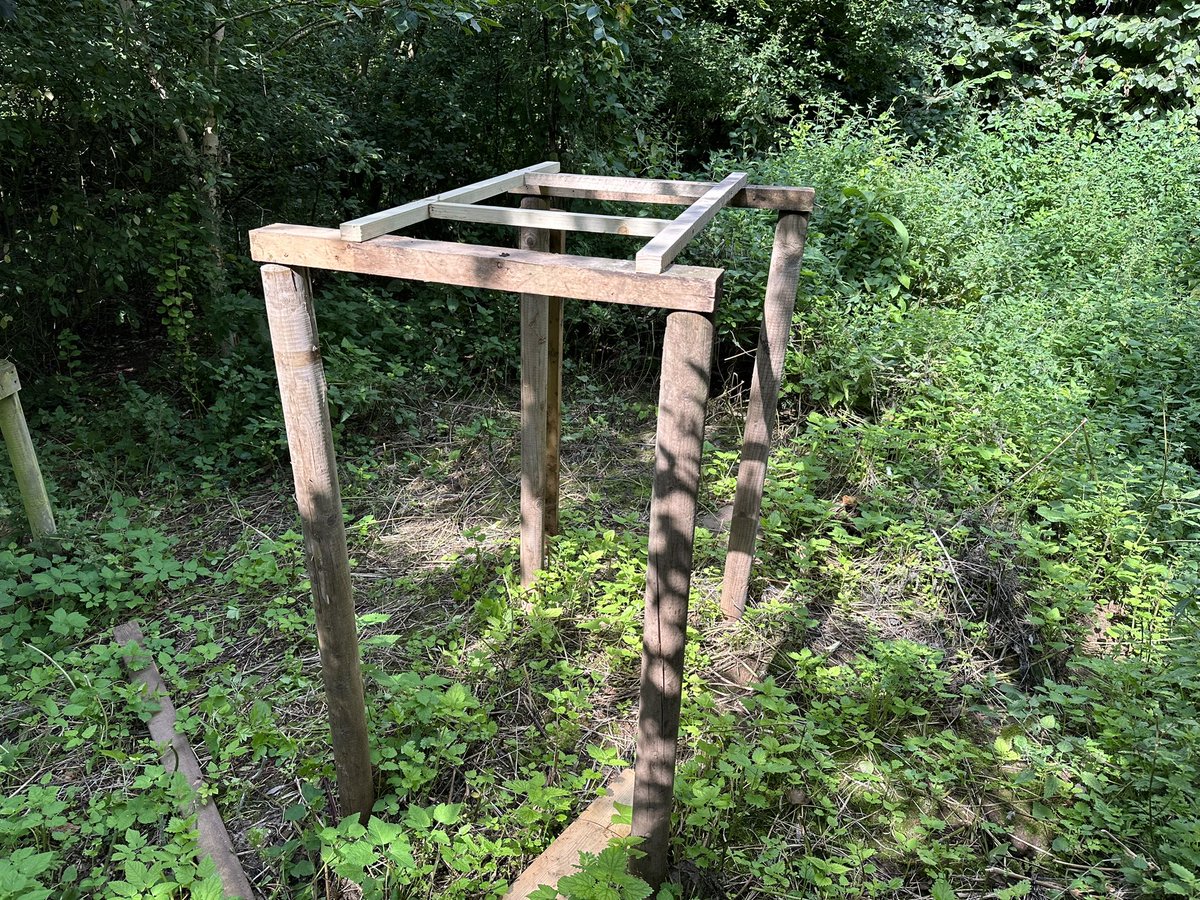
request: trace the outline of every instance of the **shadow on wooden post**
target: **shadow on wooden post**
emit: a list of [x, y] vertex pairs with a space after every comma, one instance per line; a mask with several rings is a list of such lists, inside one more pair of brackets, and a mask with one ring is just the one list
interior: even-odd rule
[[[532, 585], [545, 560], [545, 491], [547, 424], [547, 401], [550, 301], [546, 295], [520, 294], [521, 385], [521, 503], [520, 548], [521, 586], [526, 589]], [[550, 233], [544, 229], [520, 228], [518, 243], [521, 250], [548, 252]], [[546, 202], [537, 198], [525, 198], [521, 203], [522, 208], [546, 209]]]
[[688, 606], [692, 566], [695, 516], [703, 441], [705, 409], [709, 388], [713, 334], [713, 322], [705, 315], [675, 311], [668, 316], [662, 363], [648, 557], [643, 656], [635, 776], [632, 834], [641, 838], [645, 856], [632, 863], [633, 872], [656, 888], [666, 879]]
[[20, 385], [15, 365], [7, 360], [0, 360], [0, 430], [7, 448], [32, 534], [36, 537], [54, 535], [57, 530], [51, 506], [19, 397]]
[[769, 453], [776, 423], [778, 399], [789, 339], [806, 236], [808, 213], [784, 211], [779, 214], [775, 233], [760, 336], [756, 355], [734, 502], [723, 581], [721, 608], [727, 618], [740, 619], [745, 609], [755, 548]]
[[374, 800], [363, 687], [346, 537], [322, 364], [308, 270], [271, 264], [262, 267], [263, 286], [304, 540], [306, 560], [315, 608], [322, 677], [326, 695], [342, 816], [358, 813], [365, 820], [370, 815]]
[[[548, 356], [546, 453], [544, 492], [544, 528], [546, 536], [557, 536], [560, 532], [560, 521], [559, 516], [560, 492], [563, 340], [563, 321], [564, 299], [560, 297], [550, 297], [548, 303]], [[560, 230], [550, 232], [549, 250], [553, 253], [566, 254], [566, 233]]]

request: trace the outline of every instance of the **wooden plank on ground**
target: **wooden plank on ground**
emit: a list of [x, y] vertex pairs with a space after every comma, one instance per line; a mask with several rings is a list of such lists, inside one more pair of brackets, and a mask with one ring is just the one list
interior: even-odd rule
[[[187, 738], [176, 731], [176, 712], [155, 663], [141, 658], [144, 639], [138, 622], [132, 621], [115, 627], [113, 636], [120, 646], [130, 651], [124, 658], [130, 671], [130, 681], [145, 686], [147, 698], [158, 702], [158, 710], [151, 716], [147, 727], [153, 740], [164, 748], [161, 764], [168, 773], [181, 772], [192, 789], [198, 793], [203, 783], [203, 774], [198, 760]], [[197, 793], [186, 812], [195, 815], [198, 835], [198, 857], [212, 858], [226, 897], [250, 900], [256, 896], [243, 870], [218, 810], [210, 799], [202, 798]]]
[[527, 174], [536, 173], [555, 173], [559, 171], [560, 163], [548, 161], [404, 204], [342, 223], [340, 229], [342, 238], [349, 241], [360, 242], [430, 219], [429, 208], [434, 201], [457, 201], [469, 203], [498, 195], [522, 184]]
[[520, 249], [422, 240], [388, 234], [364, 243], [344, 241], [336, 229], [278, 224], [250, 231], [251, 256], [257, 261], [521, 293], [531, 293], [595, 301], [711, 313], [721, 288], [723, 269], [677, 265], [661, 275], [638, 274], [632, 261], [526, 251]]
[[[526, 177], [522, 185], [510, 189], [511, 193], [537, 195], [548, 197], [568, 197], [606, 201], [619, 201], [675, 205], [689, 205], [704, 195], [716, 183], [630, 178], [622, 177], [549, 173], [532, 173]], [[808, 187], [769, 185], [747, 185], [733, 196], [728, 205], [732, 207], [799, 211], [812, 211], [815, 189]]]
[[461, 203], [436, 202], [430, 205], [430, 218], [485, 224], [499, 224], [533, 228], [646, 237], [653, 237], [671, 224], [673, 220], [630, 216], [617, 216], [528, 208], [515, 209], [507, 207]]
[[606, 848], [613, 838], [627, 836], [630, 832], [629, 825], [615, 825], [612, 821], [618, 804], [632, 806], [634, 781], [633, 769], [626, 769], [608, 786], [607, 794], [593, 802], [516, 880], [506, 896], [507, 900], [523, 900], [543, 885], [555, 886], [560, 879], [577, 871], [580, 854], [584, 852], [597, 854]]
[[746, 184], [748, 177], [747, 173], [737, 172], [731, 174], [694, 203], [639, 251], [635, 258], [635, 268], [638, 272], [658, 274], [664, 271], [692, 238], [727, 204], [732, 196]]

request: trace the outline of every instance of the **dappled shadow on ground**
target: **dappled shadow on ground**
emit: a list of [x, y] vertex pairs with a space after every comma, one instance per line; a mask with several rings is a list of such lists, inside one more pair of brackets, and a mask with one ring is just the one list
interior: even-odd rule
[[[653, 438], [653, 408], [643, 396], [570, 402], [564, 422], [564, 524], [531, 614], [521, 614], [516, 562], [519, 472], [516, 398], [477, 398], [431, 410], [422, 434], [401, 436], [365, 457], [343, 461], [343, 483], [381, 816], [399, 822], [410, 805], [458, 804], [477, 837], [498, 842], [490, 864], [496, 878], [511, 878], [588, 803], [618, 762], [633, 760]], [[777, 563], [761, 574], [746, 622], [725, 624], [717, 611], [725, 537], [702, 528], [697, 537], [680, 761], [686, 773], [677, 827], [698, 847], [703, 839], [686, 821], [694, 811], [686, 800], [707, 765], [720, 765], [706, 744], [753, 751], [766, 734], [805, 736], [828, 689], [796, 656], [806, 652], [822, 666], [856, 667], [856, 679], [837, 689], [847, 697], [876, 682], [865, 705], [884, 714], [883, 751], [862, 748], [862, 731], [848, 729], [787, 753], [790, 764], [833, 768], [825, 795], [786, 776], [764, 782], [778, 832], [798, 857], [825, 852], [819, 823], [833, 816], [879, 853], [906, 883], [923, 884], [913, 865], [923, 815], [949, 822], [966, 846], [1025, 827], [1024, 802], [984, 790], [954, 790], [937, 800], [918, 785], [883, 774], [910, 733], [953, 732], [968, 744], [988, 745], [996, 730], [962, 699], [966, 678], [955, 654], [970, 648], [947, 630], [957, 603], [951, 578], [941, 583], [942, 614], [924, 613], [912, 603], [917, 587], [895, 578], [904, 566], [863, 553], [855, 589], [838, 597], [817, 582], [780, 578]], [[221, 809], [250, 875], [264, 893], [293, 891], [304, 882], [304, 860], [321, 861], [301, 840], [317, 819], [331, 820], [335, 802], [310, 605], [290, 499], [266, 490], [208, 511], [205, 545], [230, 547], [218, 565], [233, 577], [229, 586], [182, 592], [162, 624], [182, 652], [198, 642], [180, 617], [190, 615], [227, 625], [221, 656], [190, 671], [176, 703], [213, 708], [197, 750], [238, 799]], [[676, 859], [676, 876], [691, 885], [691, 896], [762, 896], [770, 889], [727, 859], [699, 867], [691, 850]], [[911, 656], [926, 666], [936, 650], [949, 672], [938, 707], [912, 696]], [[783, 723], [763, 708], [752, 685], [769, 674], [791, 703]], [[719, 400], [707, 434], [730, 450], [737, 446], [741, 427]], [[721, 822], [730, 833], [763, 827], [762, 808], [739, 802]], [[876, 813], [875, 796], [888, 796], [901, 815], [902, 838]], [[722, 789], [737, 797], [756, 773], [734, 767]], [[718, 528], [720, 503], [702, 491], [700, 519]], [[956, 571], [973, 604], [986, 593], [960, 565]], [[442, 868], [427, 881], [452, 894], [453, 873]], [[831, 480], [827, 492], [833, 504], [850, 488]], [[923, 703], [930, 715], [916, 718], [902, 709]], [[220, 714], [207, 687], [221, 681]], [[228, 732], [238, 716], [251, 725]]]

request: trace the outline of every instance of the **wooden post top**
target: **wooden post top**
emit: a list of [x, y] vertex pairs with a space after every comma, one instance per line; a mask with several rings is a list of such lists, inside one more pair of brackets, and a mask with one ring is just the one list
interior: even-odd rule
[[4, 399], [17, 393], [21, 388], [15, 364], [8, 360], [0, 360], [0, 399]]

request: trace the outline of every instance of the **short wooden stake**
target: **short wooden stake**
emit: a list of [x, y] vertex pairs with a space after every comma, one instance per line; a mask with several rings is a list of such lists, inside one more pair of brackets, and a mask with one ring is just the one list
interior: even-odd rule
[[657, 889], [666, 877], [687, 619], [705, 412], [710, 380], [713, 324], [707, 316], [678, 310], [668, 316], [662, 363], [648, 557], [643, 654], [632, 827], [646, 855], [632, 864], [633, 872]]
[[374, 800], [360, 659], [346, 537], [322, 363], [308, 270], [271, 264], [261, 269], [268, 317], [314, 604], [322, 676], [327, 700], [342, 816], [358, 813], [364, 820], [370, 815]]
[[[520, 558], [522, 587], [531, 587], [545, 560], [545, 488], [547, 425], [547, 391], [549, 356], [549, 299], [546, 295], [520, 294], [521, 367], [521, 495]], [[520, 228], [519, 233], [519, 249], [546, 252], [549, 248], [549, 232], [541, 229]], [[545, 202], [537, 198], [524, 198], [522, 208], [545, 209]]]
[[[187, 738], [176, 731], [176, 710], [153, 660], [142, 666], [135, 653], [143, 650], [144, 639], [138, 623], [134, 621], [117, 626], [114, 630], [114, 638], [120, 646], [132, 652], [124, 655], [131, 682], [144, 685], [147, 698], [158, 702], [158, 708], [147, 724], [151, 739], [163, 748], [162, 764], [167, 773], [181, 772], [192, 789], [198, 792], [203, 784], [203, 774], [198, 760]], [[186, 814], [195, 814], [198, 839], [198, 858], [212, 858], [225, 897], [252, 900], [255, 896], [253, 889], [243, 870], [218, 809], [210, 800], [197, 796], [185, 809]]]
[[805, 212], [782, 211], [776, 227], [761, 328], [752, 381], [741, 459], [738, 472], [723, 583], [721, 608], [727, 618], [741, 619], [745, 608], [758, 528], [770, 446], [776, 423], [777, 406], [794, 309], [809, 215]]
[[[549, 536], [559, 535], [560, 529], [559, 509], [560, 501], [560, 474], [562, 395], [563, 335], [563, 297], [550, 297], [548, 305], [548, 362], [547, 395], [546, 460], [544, 493], [544, 533]], [[550, 252], [566, 254], [566, 233], [562, 231], [550, 232]]]
[[19, 397], [20, 385], [15, 364], [5, 360], [0, 362], [0, 429], [9, 454], [32, 534], [36, 537], [51, 535], [57, 530], [50, 503]]

